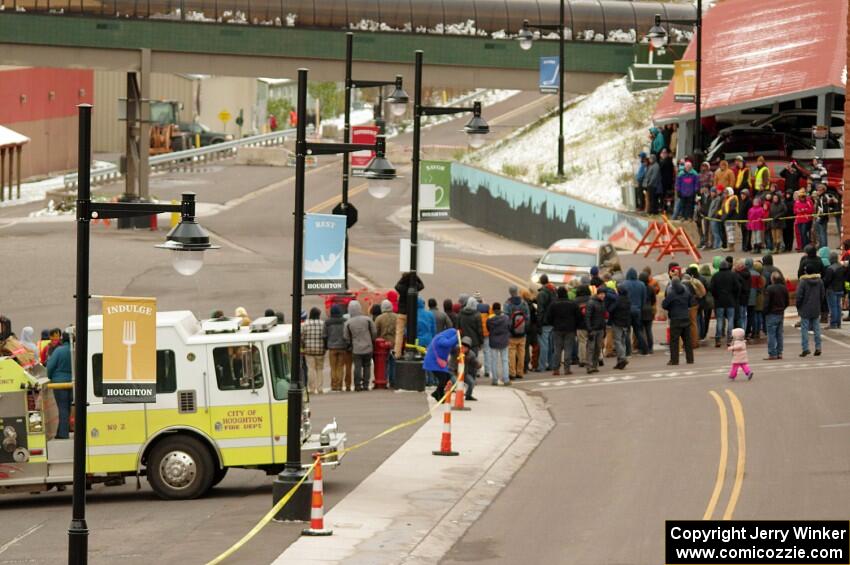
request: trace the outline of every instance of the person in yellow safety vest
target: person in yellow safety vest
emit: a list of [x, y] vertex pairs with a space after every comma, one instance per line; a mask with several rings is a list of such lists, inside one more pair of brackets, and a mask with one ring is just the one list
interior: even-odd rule
[[735, 170], [736, 176], [736, 180], [734, 188], [736, 193], [738, 193], [743, 189], [751, 187], [750, 169], [745, 164], [744, 156], [738, 155], [736, 158]]
[[757, 193], [769, 189], [771, 181], [771, 176], [769, 167], [766, 165], [764, 156], [759, 156], [757, 160], [757, 168], [753, 185], [753, 187]]
[[739, 215], [739, 200], [732, 187], [726, 187], [726, 194], [719, 213], [723, 221], [727, 238], [727, 246], [724, 251], [735, 251], [735, 236], [736, 232], [733, 220], [737, 220]]

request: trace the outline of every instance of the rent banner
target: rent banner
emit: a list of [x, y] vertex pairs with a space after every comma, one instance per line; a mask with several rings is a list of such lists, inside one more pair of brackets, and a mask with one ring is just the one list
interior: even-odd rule
[[541, 93], [548, 94], [558, 93], [560, 82], [560, 58], [557, 56], [545, 56], [540, 58], [539, 63], [539, 90]]
[[304, 289], [306, 294], [325, 294], [345, 291], [346, 266], [344, 257], [346, 236], [346, 216], [342, 215], [316, 214], [307, 214], [305, 224], [304, 263]]
[[[378, 126], [368, 125], [351, 126], [351, 142], [358, 144], [375, 144], [379, 130]], [[371, 150], [362, 150], [351, 153], [350, 162], [352, 175], [359, 176], [368, 165], [375, 155], [375, 151]]]
[[424, 221], [435, 220], [445, 220], [449, 218], [450, 212], [451, 166], [451, 161], [420, 161], [420, 170], [419, 202], [420, 214], [420, 220]]
[[156, 363], [156, 298], [122, 297], [103, 297], [103, 403], [142, 403], [155, 401], [157, 368]]
[[692, 60], [678, 60], [674, 62], [674, 75], [673, 79], [674, 89], [674, 102], [693, 103], [696, 99], [696, 61]]

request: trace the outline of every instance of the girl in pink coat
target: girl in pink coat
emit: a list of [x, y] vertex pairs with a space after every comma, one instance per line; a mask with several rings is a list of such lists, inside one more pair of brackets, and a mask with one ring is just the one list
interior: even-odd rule
[[745, 337], [745, 332], [743, 328], [736, 328], [732, 330], [732, 336], [733, 340], [731, 345], [726, 349], [732, 352], [732, 363], [729, 375], [729, 380], [734, 380], [740, 368], [747, 377], [748, 380], [751, 380], [754, 374], [748, 364], [748, 360], [747, 347]]
[[755, 253], [760, 253], [764, 243], [764, 220], [767, 215], [761, 203], [761, 199], [756, 198], [752, 206], [748, 212], [748, 220], [747, 227], [751, 233], [751, 244]]

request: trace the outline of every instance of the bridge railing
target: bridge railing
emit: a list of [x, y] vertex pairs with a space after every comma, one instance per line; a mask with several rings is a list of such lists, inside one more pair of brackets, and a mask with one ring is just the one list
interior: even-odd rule
[[[252, 147], [278, 146], [284, 144], [289, 137], [295, 135], [295, 128], [255, 135], [198, 148], [172, 152], [149, 157], [150, 171], [169, 170], [193, 166], [203, 163], [235, 156], [239, 148]], [[90, 181], [92, 185], [104, 184], [120, 179], [124, 175], [117, 163], [91, 171]], [[76, 189], [78, 182], [78, 173], [71, 173], [64, 176], [64, 186], [66, 190]], [[312, 126], [308, 126], [308, 131], [312, 131]]]

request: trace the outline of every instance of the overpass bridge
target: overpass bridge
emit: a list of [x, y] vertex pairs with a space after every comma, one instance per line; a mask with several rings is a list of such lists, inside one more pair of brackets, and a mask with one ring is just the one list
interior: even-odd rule
[[[356, 30], [354, 56], [358, 79], [382, 79], [397, 73], [411, 81], [414, 50], [425, 50], [425, 83], [435, 87], [532, 89], [536, 86], [539, 56], [557, 54], [557, 42], [544, 37], [528, 51], [522, 51], [511, 37], [526, 18], [534, 22], [557, 23], [559, 0], [0, 0], [0, 65], [88, 68], [103, 70], [291, 78], [299, 67], [308, 66], [314, 80], [342, 80], [345, 48], [344, 31]], [[636, 41], [649, 30], [656, 12], [667, 18], [686, 19], [696, 15], [690, 4], [612, 0], [567, 0], [565, 85], [568, 92], [585, 93], [613, 75], [623, 75], [634, 59]]]

